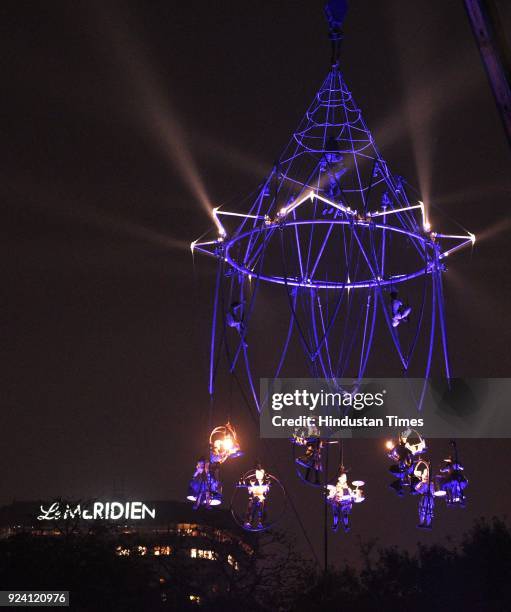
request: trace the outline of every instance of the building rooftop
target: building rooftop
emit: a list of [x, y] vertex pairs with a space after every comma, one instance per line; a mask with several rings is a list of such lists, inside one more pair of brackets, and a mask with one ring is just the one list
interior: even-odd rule
[[[75, 520], [77, 518], [85, 523], [106, 522], [134, 528], [155, 529], [163, 529], [169, 526], [183, 523], [207, 525], [209, 527], [225, 530], [249, 542], [253, 539], [253, 535], [244, 531], [234, 521], [229, 510], [217, 508], [193, 510], [192, 503], [171, 500], [149, 501], [137, 501], [115, 500], [110, 501], [98, 500], [74, 500], [55, 499], [51, 500], [27, 501], [14, 501], [10, 504], [0, 508], [0, 531], [14, 528], [37, 529], [50, 529], [63, 522], [67, 510], [66, 518]], [[114, 513], [114, 518], [109, 517], [110, 512]], [[79, 513], [76, 507], [80, 507]]]

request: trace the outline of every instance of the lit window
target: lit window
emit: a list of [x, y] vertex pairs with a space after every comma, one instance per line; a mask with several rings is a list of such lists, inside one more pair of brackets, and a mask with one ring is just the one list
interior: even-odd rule
[[237, 571], [239, 571], [239, 565], [238, 563], [233, 556], [229, 554], [227, 559], [229, 564], [230, 565]]
[[201, 601], [201, 597], [198, 595], [189, 595], [189, 600], [194, 603], [198, 605], [200, 605]]
[[214, 551], [208, 550], [203, 550], [202, 553], [202, 558], [211, 560], [215, 560], [219, 557], [217, 555]]
[[130, 554], [130, 550], [129, 548], [125, 548], [121, 546], [117, 546], [116, 549], [116, 555], [121, 556], [129, 556]]
[[195, 536], [199, 535], [198, 531], [197, 530], [197, 525], [189, 524], [178, 524], [177, 529], [179, 535], [186, 535]]
[[196, 558], [212, 560], [217, 560], [218, 556], [216, 552], [210, 550], [206, 550], [193, 548], [191, 549], [190, 550], [190, 554], [191, 558]]
[[139, 545], [138, 547], [137, 545], [137, 553], [142, 556], [145, 556], [147, 553], [147, 548], [148, 547]]
[[154, 546], [153, 550], [153, 554], [156, 556], [167, 556], [172, 554], [172, 548], [169, 546]]

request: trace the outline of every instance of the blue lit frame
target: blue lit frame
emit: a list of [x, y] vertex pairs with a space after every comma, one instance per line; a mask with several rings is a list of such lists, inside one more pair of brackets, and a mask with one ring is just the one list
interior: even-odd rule
[[[291, 311], [289, 329], [275, 375], [279, 376], [293, 330], [299, 327], [296, 313], [298, 301], [308, 299], [310, 303], [309, 341], [301, 331], [304, 351], [320, 377], [333, 378], [347, 374], [332, 366], [331, 321], [325, 321], [321, 300], [332, 291], [340, 303], [350, 304], [349, 291], [364, 291], [367, 295], [363, 324], [357, 344], [361, 346], [352, 375], [363, 378], [373, 343], [377, 309], [381, 307], [391, 339], [404, 371], [408, 370], [411, 356], [401, 344], [398, 332], [393, 325], [383, 292], [422, 277], [429, 282], [429, 342], [423, 373], [425, 380], [430, 376], [437, 326], [440, 330], [446, 377], [451, 378], [446, 329], [442, 277], [445, 267], [444, 260], [457, 251], [475, 243], [475, 236], [470, 232], [451, 234], [432, 231], [425, 203], [409, 199], [404, 180], [391, 173], [346, 85], [337, 63], [332, 68], [287, 146], [246, 212], [214, 209], [215, 232], [213, 237], [192, 242], [190, 249], [217, 258], [218, 269], [211, 340], [209, 391], [213, 394], [217, 354], [220, 349], [219, 330], [226, 315], [221, 313], [222, 285], [226, 276], [230, 278], [230, 295], [239, 295], [241, 302], [249, 293], [250, 301], [246, 309], [244, 336], [249, 328], [256, 292], [260, 282], [286, 287]], [[260, 409], [246, 343], [241, 336], [236, 347], [227, 353], [231, 372], [242, 357], [255, 404]], [[389, 264], [389, 239], [404, 252], [404, 245], [413, 247], [413, 269], [397, 269]], [[416, 335], [424, 334], [425, 324], [421, 313]], [[280, 252], [280, 272], [276, 271], [275, 254]], [[402, 261], [409, 263], [411, 257], [403, 254]], [[340, 312], [337, 304], [333, 317]]]

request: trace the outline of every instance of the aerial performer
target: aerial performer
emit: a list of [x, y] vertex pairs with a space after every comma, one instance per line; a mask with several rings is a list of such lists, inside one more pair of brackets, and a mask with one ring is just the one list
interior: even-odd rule
[[245, 333], [244, 312], [244, 307], [243, 303], [235, 301], [232, 302], [228, 311], [226, 315], [226, 321], [228, 326], [237, 330], [243, 342], [244, 346], [246, 346], [246, 342], [244, 340]]
[[395, 462], [389, 469], [395, 480], [389, 485], [401, 497], [404, 493], [404, 487], [409, 487], [410, 494], [416, 494], [415, 486], [419, 480], [414, 472], [421, 455], [426, 451], [426, 442], [419, 433], [409, 428], [398, 434], [397, 444], [391, 440], [387, 441], [388, 457]]
[[200, 457], [197, 463], [195, 472], [189, 485], [189, 490], [188, 499], [195, 502], [193, 508], [195, 511], [202, 505], [209, 509], [214, 505], [221, 503], [222, 486], [219, 479], [219, 473], [218, 464], [214, 463], [212, 464], [203, 457]]
[[434, 510], [435, 488], [433, 483], [430, 478], [430, 466], [425, 462], [421, 460], [415, 470], [415, 476], [420, 480], [414, 487], [416, 492], [420, 497], [418, 507], [419, 521], [418, 528], [425, 529], [431, 529], [434, 515]]
[[270, 481], [260, 463], [257, 463], [254, 477], [247, 480], [243, 480], [238, 483], [238, 487], [246, 487], [249, 498], [245, 521], [246, 529], [263, 530], [265, 504], [270, 491]]
[[410, 480], [413, 475], [414, 467], [413, 454], [410, 449], [406, 446], [406, 441], [400, 434], [398, 443], [390, 449], [388, 456], [396, 463], [390, 467], [389, 470], [396, 479], [390, 486], [395, 490], [398, 495], [402, 496], [404, 494], [403, 485], [410, 485]]
[[448, 506], [456, 506], [465, 507], [465, 496], [464, 491], [468, 484], [468, 481], [464, 474], [464, 468], [458, 459], [455, 441], [451, 441], [451, 445], [455, 448], [455, 452], [443, 461], [444, 465], [440, 470], [439, 485], [441, 489], [446, 492], [446, 502]]
[[332, 507], [333, 522], [332, 527], [333, 531], [337, 532], [339, 524], [339, 520], [341, 517], [343, 526], [345, 532], [349, 532], [351, 527], [350, 523], [350, 519], [353, 503], [359, 503], [363, 502], [365, 498], [361, 488], [365, 483], [362, 481], [353, 481], [353, 489], [349, 485], [346, 472], [343, 466], [340, 466], [338, 479], [336, 485], [327, 485], [327, 501]]
[[392, 325], [395, 328], [399, 326], [403, 321], [408, 323], [412, 308], [409, 306], [405, 306], [398, 296], [398, 292], [394, 290], [390, 294], [391, 303]]
[[297, 458], [296, 463], [305, 469], [304, 477], [306, 482], [309, 482], [311, 476], [314, 476], [314, 484], [319, 485], [320, 483], [320, 474], [323, 470], [322, 461], [322, 454], [324, 443], [318, 438], [311, 438], [305, 441], [305, 451], [304, 455]]

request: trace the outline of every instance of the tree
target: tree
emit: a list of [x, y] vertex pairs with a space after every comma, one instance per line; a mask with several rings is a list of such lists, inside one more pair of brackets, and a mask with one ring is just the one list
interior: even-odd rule
[[419, 612], [424, 611], [454, 609], [497, 611], [509, 609], [509, 586], [511, 582], [511, 530], [504, 521], [495, 518], [490, 521], [480, 519], [463, 538], [459, 547], [449, 548], [437, 545], [428, 546], [420, 545], [414, 554], [392, 547], [374, 551], [374, 544], [361, 549], [365, 565], [359, 572], [347, 566], [340, 570], [331, 570], [326, 574], [316, 573], [312, 587], [295, 599], [293, 610], [354, 610], [361, 612], [372, 610], [392, 610], [409, 608]]

